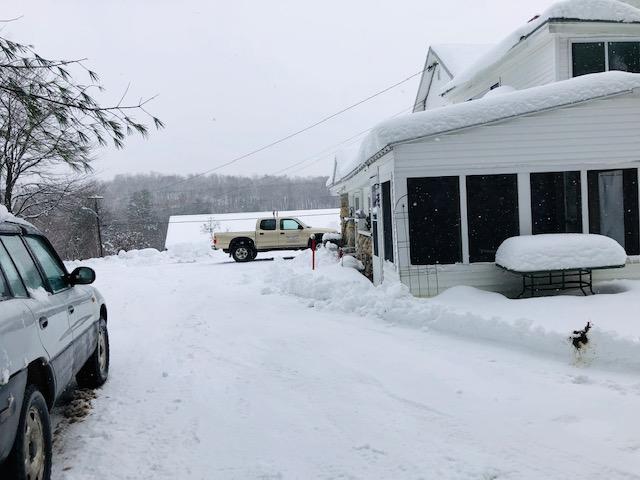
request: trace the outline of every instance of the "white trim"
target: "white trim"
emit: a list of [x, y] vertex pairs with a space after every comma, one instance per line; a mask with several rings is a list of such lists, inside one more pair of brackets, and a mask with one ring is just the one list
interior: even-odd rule
[[461, 236], [462, 256], [462, 263], [466, 264], [470, 264], [470, 244], [468, 224], [468, 215], [467, 194], [466, 175], [462, 175], [458, 177], [459, 179], [460, 214], [461, 222], [461, 227], [460, 232]]
[[517, 180], [518, 203], [519, 219], [519, 225], [520, 235], [530, 235], [532, 232], [532, 217], [530, 173], [517, 173]]
[[588, 175], [587, 170], [581, 170], [580, 173], [581, 200], [582, 220], [583, 233], [589, 233], [589, 216], [588, 179]]

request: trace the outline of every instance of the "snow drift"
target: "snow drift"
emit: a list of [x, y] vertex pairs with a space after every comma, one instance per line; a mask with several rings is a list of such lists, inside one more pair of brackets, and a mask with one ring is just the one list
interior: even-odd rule
[[625, 281], [606, 286], [613, 291], [624, 290], [620, 293], [581, 297], [567, 296], [513, 300], [496, 293], [485, 292], [469, 287], [455, 287], [431, 300], [414, 298], [390, 268], [385, 274], [385, 282], [377, 288], [354, 269], [342, 267], [332, 252], [322, 248], [317, 253], [318, 265], [316, 271], [311, 271], [310, 253], [306, 251], [290, 262], [276, 261], [264, 279], [263, 294], [277, 294], [294, 295], [306, 300], [309, 307], [379, 318], [390, 323], [499, 343], [514, 348], [552, 356], [567, 362], [575, 361], [576, 353], [568, 340], [573, 330], [582, 329], [589, 320], [595, 324], [587, 357], [592, 364], [618, 369], [640, 370], [640, 330], [635, 313], [640, 307], [640, 282]]

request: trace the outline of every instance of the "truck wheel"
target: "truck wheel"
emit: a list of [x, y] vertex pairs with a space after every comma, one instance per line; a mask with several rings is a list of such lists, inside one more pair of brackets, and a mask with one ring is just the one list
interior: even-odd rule
[[237, 262], [248, 262], [254, 259], [258, 252], [254, 253], [255, 249], [248, 245], [242, 244], [237, 246], [233, 249], [232, 254], [233, 259]]
[[106, 320], [100, 318], [98, 328], [98, 336], [96, 348], [85, 364], [81, 369], [76, 376], [76, 380], [80, 388], [89, 388], [93, 389], [101, 386], [107, 381], [109, 370], [109, 344]]
[[18, 428], [13, 449], [7, 460], [6, 465], [10, 474], [9, 478], [16, 480], [49, 480], [51, 475], [52, 461], [52, 434], [49, 413], [45, 399], [35, 386], [29, 385], [26, 390], [19, 421]]

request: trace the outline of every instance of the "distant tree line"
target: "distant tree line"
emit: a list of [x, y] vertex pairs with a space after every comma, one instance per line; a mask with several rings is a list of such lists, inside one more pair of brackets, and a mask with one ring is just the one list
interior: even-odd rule
[[[120, 175], [109, 181], [85, 180], [59, 202], [58, 206], [31, 220], [47, 234], [58, 251], [67, 259], [81, 259], [96, 256], [99, 249], [96, 212], [99, 214], [104, 254], [114, 254], [118, 251], [151, 247], [163, 250], [169, 217], [173, 215], [206, 214], [258, 211], [329, 208], [337, 207], [338, 199], [330, 195], [326, 185], [327, 177], [312, 177], [258, 176], [250, 177], [214, 175], [198, 177], [185, 177], [173, 175], [141, 174], [137, 175]], [[87, 198], [96, 194], [105, 198], [98, 202], [98, 213], [94, 201]]]

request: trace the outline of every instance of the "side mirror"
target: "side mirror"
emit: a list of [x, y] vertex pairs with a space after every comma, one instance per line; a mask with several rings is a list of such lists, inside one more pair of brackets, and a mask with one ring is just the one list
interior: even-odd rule
[[304, 227], [303, 226], [299, 224], [298, 226], [298, 230], [304, 230]]
[[96, 278], [96, 274], [94, 270], [88, 267], [78, 267], [71, 272], [68, 277], [68, 280], [71, 285], [85, 285], [92, 284]]

